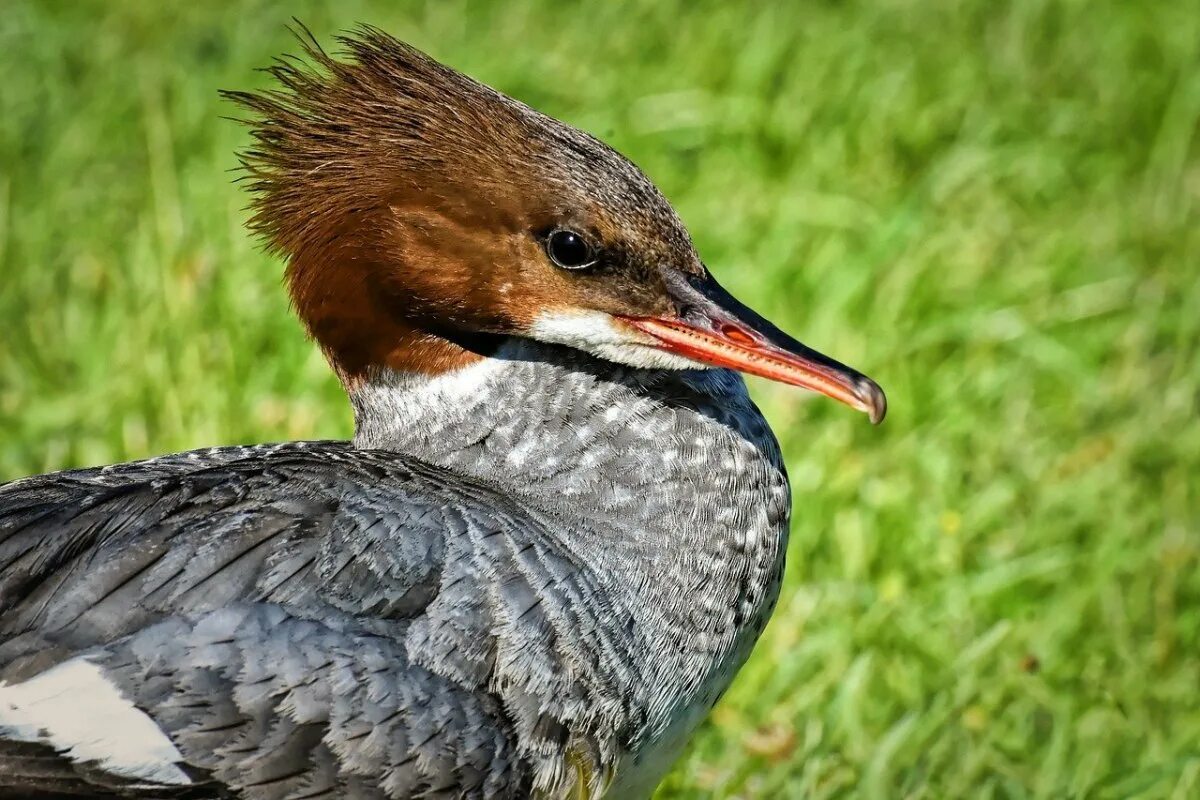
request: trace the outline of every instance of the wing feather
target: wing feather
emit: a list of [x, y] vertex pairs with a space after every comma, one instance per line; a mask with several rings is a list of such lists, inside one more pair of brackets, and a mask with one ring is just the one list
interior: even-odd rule
[[[326, 442], [207, 450], [105, 468], [40, 476], [0, 486], [0, 697], [19, 698], [54, 666], [93, 665], [133, 713], [147, 715], [181, 752], [180, 767], [193, 779], [188, 796], [261, 798], [438, 796], [452, 786], [459, 797], [522, 797], [528, 786], [504, 703], [484, 690], [495, 658], [485, 603], [438, 604], [444, 591], [454, 603], [471, 598], [482, 575], [447, 578], [445, 565], [470, 546], [480, 525], [497, 530], [533, 523], [484, 490], [395, 455], [359, 451], [344, 443]], [[4, 727], [6, 708], [0, 703], [0, 791], [89, 792], [98, 797], [170, 796], [179, 789], [126, 779], [102, 758], [74, 759], [62, 736], [110, 736], [108, 731], [18, 733]], [[459, 660], [410, 656], [411, 642], [435, 641]], [[88, 707], [82, 687], [66, 685], [63, 702]], [[435, 622], [428, 615], [435, 605], [445, 613]]]

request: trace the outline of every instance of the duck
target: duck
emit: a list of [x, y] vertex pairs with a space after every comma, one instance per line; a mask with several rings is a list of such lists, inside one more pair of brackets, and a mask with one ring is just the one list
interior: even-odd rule
[[512, 99], [371, 26], [343, 33], [333, 56], [301, 27], [301, 55], [270, 66], [271, 89], [224, 94], [240, 107], [252, 138], [239, 160], [253, 204], [248, 226], [283, 263], [290, 304], [344, 388], [354, 413], [354, 439], [213, 447], [126, 463], [28, 477], [0, 486], [0, 797], [304, 799], [308, 798], [648, 798], [746, 660], [774, 610], [782, 579], [792, 499], [780, 446], [746, 388], [743, 373], [814, 391], [882, 421], [886, 397], [874, 380], [804, 345], [734, 298], [712, 276], [671, 204], [637, 166], [601, 141]]

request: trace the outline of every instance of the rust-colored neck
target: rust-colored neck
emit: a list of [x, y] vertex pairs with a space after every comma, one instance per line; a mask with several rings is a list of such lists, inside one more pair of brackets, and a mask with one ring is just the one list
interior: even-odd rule
[[352, 391], [369, 379], [373, 372], [383, 368], [399, 373], [435, 375], [473, 363], [483, 358], [449, 332], [437, 332], [427, 319], [407, 313], [411, 298], [400, 296], [387, 280], [388, 272], [377, 249], [357, 236], [334, 237], [336, 245], [297, 253], [289, 262], [287, 276], [293, 305], [309, 334], [317, 341], [347, 391]]

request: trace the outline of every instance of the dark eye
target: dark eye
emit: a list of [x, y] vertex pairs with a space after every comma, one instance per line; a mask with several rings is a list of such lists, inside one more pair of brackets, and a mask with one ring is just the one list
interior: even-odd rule
[[550, 259], [559, 267], [569, 269], [577, 269], [589, 266], [595, 262], [595, 254], [588, 242], [579, 234], [569, 230], [557, 229], [549, 234], [546, 241], [546, 252]]

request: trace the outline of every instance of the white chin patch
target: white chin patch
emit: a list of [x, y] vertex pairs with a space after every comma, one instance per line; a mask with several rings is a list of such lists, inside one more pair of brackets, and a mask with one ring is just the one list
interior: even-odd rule
[[95, 762], [104, 770], [123, 777], [170, 785], [186, 785], [192, 782], [178, 765], [183, 759], [177, 748], [149, 717], [123, 696], [116, 686], [107, 679], [100, 667], [82, 658], [74, 658], [53, 667], [23, 682], [12, 685], [0, 684], [0, 736], [19, 741], [47, 744], [76, 762]]
[[615, 325], [611, 316], [602, 312], [543, 312], [535, 321], [528, 335], [537, 340], [572, 347], [606, 360], [638, 368], [683, 370], [712, 368], [708, 364], [658, 349]]

